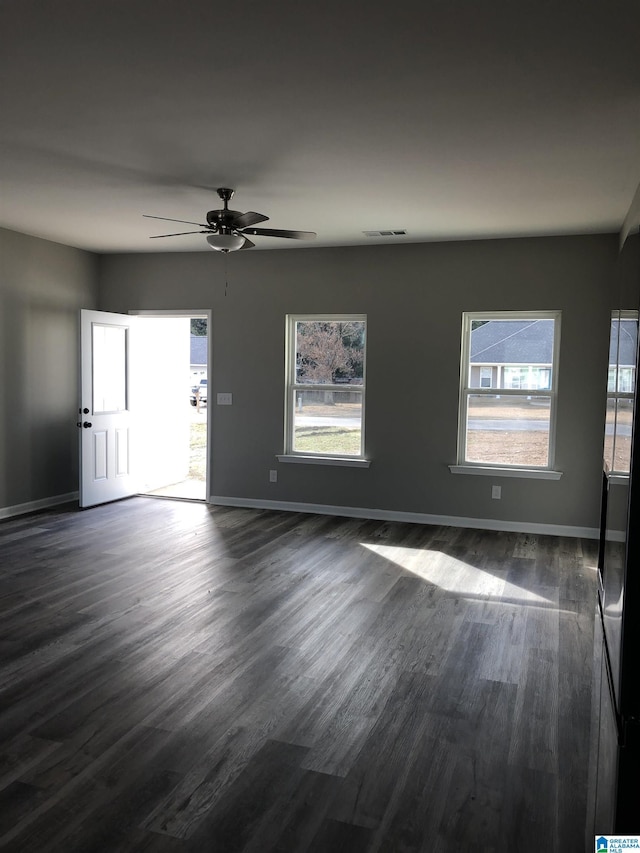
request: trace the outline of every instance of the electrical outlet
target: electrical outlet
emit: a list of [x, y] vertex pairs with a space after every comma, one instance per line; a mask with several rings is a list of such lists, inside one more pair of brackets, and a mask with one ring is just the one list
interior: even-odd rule
[[492, 485], [492, 490], [491, 495], [492, 499], [501, 499], [501, 486], [499, 485]]
[[277, 482], [278, 473], [277, 470], [270, 470], [269, 473], [269, 482], [273, 483]]
[[217, 393], [217, 405], [232, 405], [232, 393], [221, 392], [223, 393]]

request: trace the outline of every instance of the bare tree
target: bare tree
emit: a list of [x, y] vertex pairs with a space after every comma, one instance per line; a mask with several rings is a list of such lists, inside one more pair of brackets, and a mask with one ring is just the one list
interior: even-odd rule
[[350, 350], [344, 343], [341, 331], [336, 323], [306, 322], [298, 324], [297, 347], [297, 359], [299, 380], [313, 384], [318, 383], [326, 384], [334, 383], [337, 372], [344, 373], [350, 371]]
[[[333, 384], [341, 380], [348, 380], [354, 377], [362, 360], [362, 353], [364, 324], [360, 322], [349, 322], [341, 323], [328, 321], [324, 322], [300, 321], [297, 327], [297, 378], [299, 382], [311, 384]], [[333, 395], [328, 391], [325, 395], [325, 402], [333, 403]]]

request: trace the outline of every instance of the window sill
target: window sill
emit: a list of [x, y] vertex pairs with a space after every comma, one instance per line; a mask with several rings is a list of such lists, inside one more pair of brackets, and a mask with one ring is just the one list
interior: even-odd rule
[[608, 474], [607, 477], [609, 484], [624, 485], [628, 485], [630, 481], [630, 474], [612, 473], [614, 474]]
[[357, 458], [337, 457], [309, 456], [284, 454], [275, 456], [279, 462], [301, 464], [325, 465], [334, 466], [351, 467], [368, 468], [371, 464], [370, 460]]
[[559, 480], [563, 472], [546, 469], [524, 468], [507, 468], [486, 466], [463, 465], [449, 465], [450, 473], [461, 474], [481, 475], [495, 477], [506, 477], [528, 479], [536, 479]]

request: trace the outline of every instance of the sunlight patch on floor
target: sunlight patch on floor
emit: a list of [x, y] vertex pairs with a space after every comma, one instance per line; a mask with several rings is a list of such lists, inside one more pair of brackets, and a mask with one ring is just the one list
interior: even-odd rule
[[512, 602], [517, 601], [527, 604], [545, 603], [552, 604], [551, 600], [526, 588], [507, 581], [504, 576], [475, 567], [442, 552], [413, 548], [367, 543], [360, 543], [363, 547], [376, 554], [383, 557], [401, 568], [448, 592], [476, 597], [499, 597]]

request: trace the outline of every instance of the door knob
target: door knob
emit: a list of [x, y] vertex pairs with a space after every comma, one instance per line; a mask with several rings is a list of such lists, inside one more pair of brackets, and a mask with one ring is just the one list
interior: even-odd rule
[[92, 423], [87, 421], [84, 421], [82, 425], [85, 429], [88, 428], [92, 427]]

